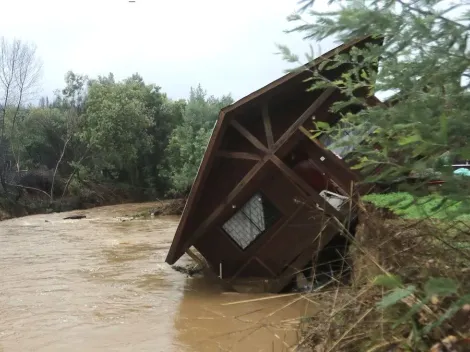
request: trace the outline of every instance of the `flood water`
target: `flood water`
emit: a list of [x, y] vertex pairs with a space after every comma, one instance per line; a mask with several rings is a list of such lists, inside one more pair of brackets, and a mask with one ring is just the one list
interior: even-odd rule
[[[297, 340], [297, 320], [309, 311], [312, 305], [296, 296], [289, 296], [229, 305], [226, 303], [257, 299], [265, 296], [222, 292], [217, 285], [202, 278], [189, 278], [171, 268], [164, 260], [171, 243], [179, 218], [171, 217], [125, 221], [125, 217], [150, 209], [151, 203], [105, 207], [67, 213], [32, 216], [0, 222], [0, 351], [166, 351], [287, 351]], [[66, 216], [79, 213], [86, 215], [84, 220], [62, 220]], [[184, 256], [178, 264], [183, 265], [191, 260]]]

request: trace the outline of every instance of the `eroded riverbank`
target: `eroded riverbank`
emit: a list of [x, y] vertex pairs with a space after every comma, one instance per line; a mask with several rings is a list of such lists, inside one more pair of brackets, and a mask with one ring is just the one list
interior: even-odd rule
[[[306, 301], [301, 300], [282, 308], [294, 300], [293, 296], [226, 306], [230, 302], [258, 298], [262, 296], [223, 293], [218, 286], [201, 278], [189, 278], [163, 263], [179, 219], [175, 216], [136, 218], [130, 221], [123, 220], [154, 208], [158, 204], [146, 203], [104, 207], [66, 213], [30, 216], [0, 222], [0, 247], [2, 251], [0, 258], [0, 308], [2, 319], [0, 323], [0, 350], [7, 351], [253, 351], [280, 351], [296, 340], [298, 318], [304, 315], [309, 308]], [[65, 216], [78, 213], [86, 215], [84, 220], [62, 220]], [[191, 260], [185, 257], [178, 263], [183, 265]]]

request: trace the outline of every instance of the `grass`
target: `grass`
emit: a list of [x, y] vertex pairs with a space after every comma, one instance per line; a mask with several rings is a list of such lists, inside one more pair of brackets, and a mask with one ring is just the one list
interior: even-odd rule
[[466, 207], [460, 202], [448, 200], [438, 195], [431, 195], [423, 197], [414, 197], [410, 194], [405, 192], [396, 192], [398, 193], [380, 194], [370, 194], [363, 197], [363, 201], [373, 204], [375, 207], [389, 209], [395, 214], [405, 219], [417, 219], [428, 218], [446, 220], [450, 219], [453, 220], [470, 221], [470, 214], [466, 214]]
[[[334, 280], [326, 289], [311, 295], [322, 307], [311, 318], [305, 331], [304, 342], [310, 345], [311, 350], [324, 352], [343, 351], [399, 352], [410, 351], [439, 351], [436, 347], [448, 340], [450, 336], [466, 350], [470, 350], [469, 338], [470, 317], [468, 313], [470, 298], [470, 273], [468, 269], [470, 265], [470, 236], [460, 229], [455, 231], [454, 221], [445, 221], [449, 213], [456, 214], [461, 210], [459, 203], [449, 204], [446, 210], [438, 206], [443, 201], [438, 197], [428, 197], [416, 200], [408, 194], [369, 195], [366, 200], [379, 208], [388, 208], [400, 217], [384, 219], [381, 212], [367, 207], [362, 207], [359, 226], [349, 252], [352, 274], [352, 280], [349, 285], [343, 285]], [[378, 284], [379, 277], [386, 278], [398, 277], [400, 283], [393, 287]], [[458, 237], [462, 245], [456, 248], [454, 240]], [[430, 217], [423, 221], [423, 216]]]

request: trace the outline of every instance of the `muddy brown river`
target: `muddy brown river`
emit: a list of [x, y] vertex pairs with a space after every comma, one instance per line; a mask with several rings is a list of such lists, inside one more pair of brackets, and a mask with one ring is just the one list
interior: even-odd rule
[[[0, 351], [166, 351], [288, 351], [297, 341], [298, 319], [309, 312], [312, 304], [292, 295], [260, 300], [264, 296], [223, 292], [217, 285], [203, 278], [189, 278], [171, 268], [164, 260], [179, 220], [179, 217], [162, 217], [125, 221], [127, 217], [153, 207], [151, 203], [105, 207], [67, 213], [32, 216], [0, 222]], [[87, 216], [84, 220], [62, 220], [66, 216], [79, 213]], [[178, 264], [183, 265], [191, 260], [184, 256]]]

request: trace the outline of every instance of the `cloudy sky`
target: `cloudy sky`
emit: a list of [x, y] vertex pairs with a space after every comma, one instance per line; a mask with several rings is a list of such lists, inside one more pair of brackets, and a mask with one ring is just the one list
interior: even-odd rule
[[[53, 90], [62, 87], [64, 74], [69, 70], [91, 76], [113, 72], [118, 80], [124, 78], [135, 72], [140, 73], [146, 81], [160, 85], [172, 98], [187, 97], [190, 87], [199, 83], [211, 94], [218, 95], [230, 93], [237, 99], [259, 88], [282, 75], [289, 65], [276, 54], [276, 43], [286, 44], [295, 52], [301, 54], [308, 51], [308, 43], [301, 40], [301, 36], [282, 32], [293, 25], [286, 22], [286, 17], [298, 8], [297, 0], [181, 0], [177, 1], [161, 0], [135, 0], [134, 4], [125, 0], [19, 0], [9, 1], [3, 0], [1, 5], [2, 17], [0, 24], [0, 34], [10, 39], [17, 38], [35, 43], [44, 65], [42, 87], [45, 94], [52, 95]], [[336, 46], [330, 41], [320, 44], [322, 53]], [[319, 43], [312, 43], [317, 49]]]

